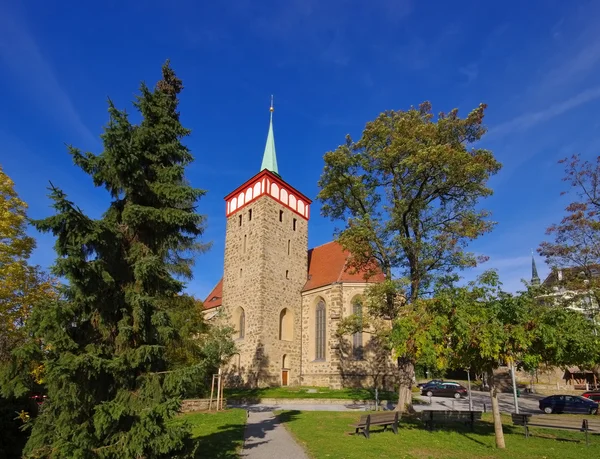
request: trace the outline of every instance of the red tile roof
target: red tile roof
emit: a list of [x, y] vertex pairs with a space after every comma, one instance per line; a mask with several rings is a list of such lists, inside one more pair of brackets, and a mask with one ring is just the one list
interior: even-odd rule
[[[338, 242], [334, 241], [319, 246], [308, 251], [308, 272], [307, 281], [302, 291], [306, 291], [325, 286], [337, 282], [380, 282], [384, 280], [384, 276], [382, 272], [366, 280], [363, 273], [351, 273], [346, 270], [349, 252], [344, 250]], [[221, 279], [204, 301], [204, 309], [211, 309], [222, 305], [222, 289], [223, 279]]]
[[213, 289], [207, 297], [204, 302], [204, 308], [205, 310], [214, 308], [222, 305], [222, 292], [223, 278], [218, 283]]
[[[364, 273], [353, 273], [346, 271], [347, 263], [350, 253], [344, 250], [338, 242], [332, 241], [308, 251], [308, 279], [302, 291], [310, 290], [337, 282], [365, 282]], [[380, 273], [366, 280], [369, 282], [380, 282], [384, 280], [384, 273]]]

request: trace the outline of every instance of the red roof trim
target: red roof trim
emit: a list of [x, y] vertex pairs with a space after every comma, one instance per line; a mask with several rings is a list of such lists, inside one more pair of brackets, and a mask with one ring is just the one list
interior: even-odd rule
[[227, 195], [224, 199], [226, 201], [232, 198], [243, 190], [245, 190], [251, 182], [255, 182], [259, 179], [264, 178], [262, 177], [267, 176], [273, 181], [288, 188], [305, 201], [309, 205], [313, 202], [310, 199], [279, 177], [274, 174], [269, 170], [265, 169], [252, 177], [234, 190]]

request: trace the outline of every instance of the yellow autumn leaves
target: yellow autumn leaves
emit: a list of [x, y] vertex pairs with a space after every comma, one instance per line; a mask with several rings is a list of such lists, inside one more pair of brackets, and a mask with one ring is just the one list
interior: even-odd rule
[[27, 260], [35, 246], [35, 240], [26, 234], [27, 224], [26, 210], [28, 205], [20, 199], [14, 189], [14, 183], [0, 165], [0, 361], [8, 358], [12, 349], [24, 338], [22, 327], [30, 313], [32, 306], [36, 302], [55, 295], [55, 285], [51, 280], [45, 277], [37, 267], [29, 265]]

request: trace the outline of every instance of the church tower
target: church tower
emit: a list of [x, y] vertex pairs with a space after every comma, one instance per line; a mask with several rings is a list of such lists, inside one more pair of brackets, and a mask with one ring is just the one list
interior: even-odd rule
[[271, 100], [269, 129], [260, 172], [226, 196], [226, 235], [222, 300], [224, 314], [236, 330], [234, 337], [239, 353], [231, 361], [228, 371], [231, 376], [237, 376], [252, 386], [295, 385], [299, 384], [301, 358], [301, 320], [302, 304], [301, 293], [307, 279], [308, 223], [311, 200], [283, 180], [278, 170], [273, 128], [273, 104]]

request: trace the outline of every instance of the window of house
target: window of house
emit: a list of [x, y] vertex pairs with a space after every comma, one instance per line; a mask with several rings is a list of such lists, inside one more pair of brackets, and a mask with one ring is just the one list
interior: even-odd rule
[[[363, 360], [363, 338], [362, 327], [361, 330], [354, 333], [352, 338], [353, 346], [353, 357], [358, 360]], [[362, 307], [362, 300], [359, 298], [357, 298], [352, 301], [353, 313], [358, 319], [362, 321], [362, 315], [363, 314]]]
[[239, 218], [239, 226], [242, 226], [242, 216], [240, 213]]
[[252, 209], [249, 209], [248, 212], [248, 220], [251, 221], [252, 219]]
[[297, 220], [295, 217], [293, 220], [293, 230], [296, 231], [296, 228]]
[[316, 308], [315, 336], [315, 360], [325, 360], [325, 353], [326, 331], [326, 311], [325, 304], [322, 299], [318, 304]]
[[283, 214], [284, 214], [283, 210], [280, 210], [279, 215], [279, 221], [282, 222], [283, 222]]

